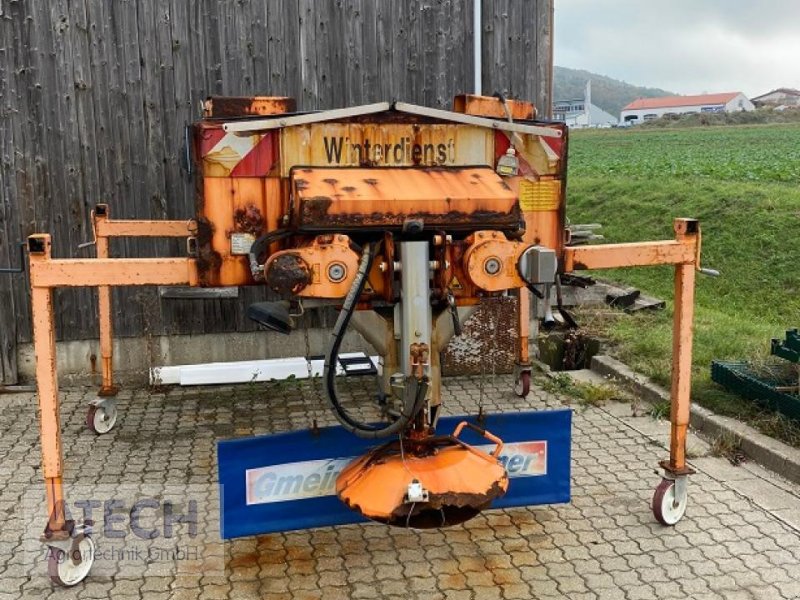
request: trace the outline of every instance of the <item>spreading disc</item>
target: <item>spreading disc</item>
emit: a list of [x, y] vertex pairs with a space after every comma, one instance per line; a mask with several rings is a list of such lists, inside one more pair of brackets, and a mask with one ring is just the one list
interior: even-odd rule
[[[337, 478], [336, 488], [339, 498], [350, 508], [372, 520], [397, 526], [419, 528], [438, 528], [457, 524], [468, 520], [489, 506], [493, 500], [504, 495], [508, 487], [508, 477], [505, 469], [494, 456], [470, 446], [451, 436], [432, 436], [421, 440], [392, 441], [374, 449], [350, 463]], [[421, 484], [424, 498], [411, 491], [418, 489]]]

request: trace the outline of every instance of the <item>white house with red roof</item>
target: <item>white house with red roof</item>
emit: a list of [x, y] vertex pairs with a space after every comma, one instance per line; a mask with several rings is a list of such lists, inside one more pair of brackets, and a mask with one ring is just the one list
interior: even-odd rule
[[706, 113], [752, 111], [756, 106], [741, 92], [708, 94], [689, 96], [677, 96], [653, 98], [640, 98], [630, 103], [622, 109], [620, 120], [621, 125], [633, 125], [656, 119], [666, 115], [675, 115], [693, 113]]

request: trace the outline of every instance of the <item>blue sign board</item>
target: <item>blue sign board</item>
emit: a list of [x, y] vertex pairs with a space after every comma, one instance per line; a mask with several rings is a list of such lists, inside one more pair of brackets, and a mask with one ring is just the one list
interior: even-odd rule
[[[347, 464], [382, 441], [359, 439], [339, 426], [322, 428], [314, 432], [307, 430], [221, 441], [217, 445], [218, 469], [220, 488], [221, 536], [225, 539], [268, 533], [360, 522], [366, 520], [345, 506], [335, 494], [335, 479]], [[480, 426], [501, 438], [505, 445], [500, 457], [509, 474], [509, 492], [492, 504], [492, 508], [564, 503], [570, 501], [570, 464], [571, 410], [545, 410], [488, 415]], [[441, 418], [437, 428], [438, 433], [452, 432], [462, 420], [475, 422], [475, 417], [455, 417]], [[467, 428], [460, 437], [463, 441], [489, 451], [495, 447]]]

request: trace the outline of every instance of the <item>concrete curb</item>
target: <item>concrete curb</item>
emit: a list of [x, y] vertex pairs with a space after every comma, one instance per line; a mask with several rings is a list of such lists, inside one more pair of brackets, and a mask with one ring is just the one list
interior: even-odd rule
[[[718, 415], [694, 403], [691, 407], [690, 425], [706, 437], [713, 438], [723, 434], [734, 435], [741, 439], [741, 449], [749, 458], [795, 483], [800, 483], [800, 450], [765, 435], [735, 419]], [[650, 403], [670, 401], [669, 391], [651, 381], [646, 377], [635, 372], [623, 363], [608, 356], [599, 355], [594, 357], [591, 363], [591, 370], [605, 377], [611, 378], [631, 387], [642, 399]]]

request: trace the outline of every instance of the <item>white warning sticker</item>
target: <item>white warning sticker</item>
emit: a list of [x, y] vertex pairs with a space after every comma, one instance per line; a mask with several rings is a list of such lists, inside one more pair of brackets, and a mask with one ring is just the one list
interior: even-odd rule
[[255, 236], [248, 233], [231, 233], [231, 255], [247, 255], [249, 252], [251, 247], [255, 240]]

